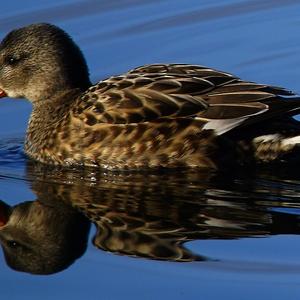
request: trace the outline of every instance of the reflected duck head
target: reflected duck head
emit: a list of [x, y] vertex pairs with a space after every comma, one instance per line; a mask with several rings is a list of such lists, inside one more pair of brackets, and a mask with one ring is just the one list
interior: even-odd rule
[[90, 84], [87, 64], [79, 48], [65, 32], [56, 26], [44, 23], [31, 25], [11, 31], [3, 40], [0, 45], [0, 87], [1, 91], [0, 96], [8, 96], [12, 98], [26, 98], [33, 102], [50, 98], [61, 92], [76, 89], [85, 90]]
[[56, 273], [63, 270], [73, 263], [78, 258], [83, 255], [86, 250], [90, 223], [82, 214], [78, 213], [75, 209], [57, 201], [53, 203], [43, 203], [39, 201], [27, 201], [12, 207], [2, 202], [0, 206], [1, 214], [0, 242], [2, 247], [7, 264], [14, 270], [35, 274], [49, 274]]

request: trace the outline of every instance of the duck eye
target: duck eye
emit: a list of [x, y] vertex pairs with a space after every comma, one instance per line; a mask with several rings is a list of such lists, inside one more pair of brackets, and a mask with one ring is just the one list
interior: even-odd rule
[[15, 65], [19, 60], [20, 62], [20, 58], [18, 57], [12, 56], [8, 56], [6, 59], [6, 63], [9, 65]]

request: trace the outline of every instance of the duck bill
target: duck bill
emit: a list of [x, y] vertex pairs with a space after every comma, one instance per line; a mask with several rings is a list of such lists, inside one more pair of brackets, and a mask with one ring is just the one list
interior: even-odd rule
[[1, 228], [1, 227], [5, 226], [9, 219], [9, 218], [11, 211], [11, 207], [4, 202], [0, 200], [0, 230]]
[[0, 89], [0, 98], [6, 97], [7, 95], [4, 90]]

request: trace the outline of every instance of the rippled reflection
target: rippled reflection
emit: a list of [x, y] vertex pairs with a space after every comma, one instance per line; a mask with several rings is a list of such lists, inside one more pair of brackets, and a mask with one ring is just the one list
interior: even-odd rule
[[299, 234], [299, 182], [296, 175], [290, 173], [286, 174], [281, 169], [281, 178], [265, 173], [228, 176], [179, 170], [171, 172], [157, 173], [97, 173], [90, 170], [69, 170], [47, 167], [30, 162], [27, 167], [27, 177], [37, 198], [33, 201], [27, 201], [11, 207], [3, 202], [1, 206], [0, 221], [0, 240], [8, 265], [14, 269], [21, 271], [40, 274], [49, 274], [63, 270], [84, 254], [91, 221], [96, 227], [96, 233], [92, 242], [99, 249], [123, 255], [181, 262], [217, 259], [213, 257], [204, 257], [199, 253], [192, 253], [185, 244], [189, 241], [211, 239], [232, 239], [283, 234]]

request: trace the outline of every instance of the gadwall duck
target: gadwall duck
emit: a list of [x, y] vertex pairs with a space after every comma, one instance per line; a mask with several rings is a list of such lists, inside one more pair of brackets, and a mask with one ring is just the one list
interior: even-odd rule
[[42, 23], [30, 25], [10, 32], [3, 40], [0, 46], [0, 95], [15, 98], [26, 98], [31, 101], [33, 108], [26, 135], [25, 151], [29, 157], [46, 164], [95, 166], [111, 169], [128, 169], [190, 167], [220, 168], [235, 163], [242, 165], [246, 164], [288, 161], [297, 157], [300, 127], [292, 117], [300, 108], [300, 101], [293, 93], [281, 88], [244, 81], [230, 74], [202, 66], [183, 64], [156, 64], [139, 67], [119, 76], [114, 76], [92, 85], [90, 81], [86, 62], [79, 48], [65, 32], [56, 26]]

